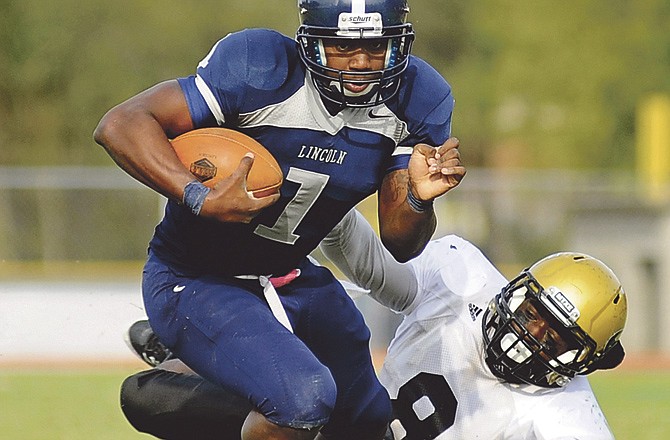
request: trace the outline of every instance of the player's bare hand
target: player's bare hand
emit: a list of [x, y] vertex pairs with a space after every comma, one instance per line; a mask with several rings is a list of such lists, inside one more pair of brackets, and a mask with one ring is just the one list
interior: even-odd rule
[[275, 203], [280, 197], [279, 193], [259, 198], [254, 197], [252, 193], [247, 190], [247, 178], [254, 160], [253, 154], [247, 154], [242, 158], [238, 167], [230, 176], [222, 180], [210, 191], [199, 215], [209, 217], [224, 222], [230, 222], [249, 223], [265, 208]]
[[438, 147], [433, 147], [426, 144], [419, 144], [415, 146], [409, 164], [409, 184], [414, 195], [421, 200], [432, 200], [444, 194], [458, 185], [466, 174], [466, 170], [460, 160], [459, 145], [459, 139], [452, 137]]

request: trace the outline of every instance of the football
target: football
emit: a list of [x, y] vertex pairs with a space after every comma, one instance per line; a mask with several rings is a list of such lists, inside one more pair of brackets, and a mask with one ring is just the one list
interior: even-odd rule
[[247, 190], [258, 198], [270, 195], [278, 192], [283, 182], [283, 177], [280, 166], [269, 151], [254, 139], [240, 132], [225, 128], [218, 127], [197, 129], [184, 133], [173, 139], [171, 143], [177, 155], [181, 161], [199, 181], [210, 188], [215, 186], [219, 181], [231, 175], [239, 165], [240, 161], [246, 153], [251, 152], [255, 155], [255, 159], [247, 179]]

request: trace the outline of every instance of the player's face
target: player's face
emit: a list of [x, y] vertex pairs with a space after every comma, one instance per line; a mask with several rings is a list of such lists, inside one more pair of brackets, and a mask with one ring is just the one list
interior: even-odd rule
[[577, 342], [572, 334], [546, 309], [535, 299], [525, 299], [519, 306], [514, 313], [520, 323], [524, 326], [528, 333], [541, 343], [545, 350], [541, 352], [555, 357], [560, 355], [577, 346]]
[[[375, 71], [379, 71], [383, 70], [385, 62], [387, 44], [386, 40], [343, 40], [331, 40], [324, 42], [324, 48], [328, 67], [341, 71], [353, 71], [358, 72]], [[366, 84], [359, 84], [345, 83], [345, 88], [351, 92], [355, 93], [359, 93], [365, 90], [369, 86]], [[370, 80], [379, 79], [380, 74], [376, 73], [364, 78], [366, 80]], [[346, 80], [357, 79], [345, 74], [342, 78]]]

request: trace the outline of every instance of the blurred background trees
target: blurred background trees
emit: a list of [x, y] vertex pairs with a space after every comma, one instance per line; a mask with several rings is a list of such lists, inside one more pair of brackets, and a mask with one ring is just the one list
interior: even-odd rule
[[[461, 139], [461, 154], [470, 172], [460, 190], [448, 199], [454, 202], [439, 215], [445, 232], [463, 232], [484, 247], [493, 258], [508, 261], [536, 257], [561, 246], [570, 227], [564, 221], [569, 207], [579, 205], [573, 194], [599, 186], [600, 175], [623, 176], [622, 185], [628, 188], [635, 172], [637, 109], [651, 94], [670, 95], [670, 3], [666, 0], [569, 0], [562, 2], [411, 0], [410, 18], [417, 34], [414, 52], [437, 68], [453, 86], [456, 102], [452, 133]], [[99, 259], [141, 259], [161, 208], [151, 193], [138, 195], [134, 181], [119, 171], [92, 138], [93, 129], [106, 110], [157, 82], [190, 74], [219, 37], [246, 27], [270, 27], [292, 36], [298, 25], [297, 0], [248, 1], [202, 0], [197, 2], [136, 0], [43, 2], [0, 0], [0, 190], [0, 259], [18, 260]], [[33, 166], [102, 167], [93, 172], [83, 168], [63, 168], [43, 177]], [[515, 184], [514, 170], [532, 170], [537, 174]], [[548, 197], [556, 187], [566, 191], [556, 200]], [[595, 181], [583, 173], [595, 173]], [[568, 179], [577, 186], [565, 187]], [[539, 208], [547, 211], [538, 218]]]
[[[411, 0], [411, 19], [418, 34], [414, 52], [434, 65], [453, 85], [457, 102], [453, 130], [462, 140], [463, 155], [470, 166], [506, 166], [556, 168], [631, 168], [634, 155], [634, 128], [636, 107], [640, 99], [653, 92], [670, 92], [670, 3], [665, 0], [570, 0], [558, 3], [546, 1], [526, 3], [490, 0], [459, 2], [452, 0]], [[111, 162], [93, 143], [90, 133], [105, 110], [158, 81], [190, 74], [215, 41], [227, 33], [246, 27], [271, 27], [292, 36], [298, 24], [296, 0], [251, 1], [201, 0], [197, 2], [129, 0], [79, 2], [68, 0], [53, 3], [32, 0], [0, 2], [0, 165], [103, 165]]]

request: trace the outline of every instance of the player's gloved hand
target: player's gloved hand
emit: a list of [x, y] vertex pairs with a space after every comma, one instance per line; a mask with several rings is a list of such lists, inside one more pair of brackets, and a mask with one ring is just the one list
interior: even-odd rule
[[262, 198], [257, 198], [247, 191], [247, 177], [254, 161], [254, 155], [249, 153], [242, 158], [238, 167], [230, 176], [220, 181], [209, 193], [206, 198], [199, 215], [215, 219], [222, 222], [231, 222], [248, 223], [265, 208], [275, 203], [280, 197], [279, 192]]
[[460, 160], [459, 140], [452, 136], [439, 147], [432, 147], [426, 144], [419, 144], [414, 147], [409, 164], [409, 189], [418, 200], [428, 202], [444, 194], [458, 185], [467, 172]]

